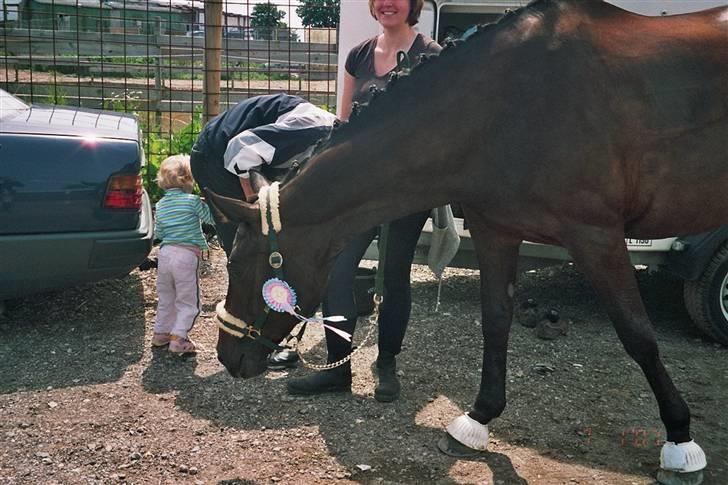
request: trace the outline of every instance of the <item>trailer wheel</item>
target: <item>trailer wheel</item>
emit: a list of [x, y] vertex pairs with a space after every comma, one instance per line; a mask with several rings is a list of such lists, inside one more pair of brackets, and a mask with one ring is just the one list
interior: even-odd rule
[[724, 345], [728, 345], [728, 242], [724, 244], [713, 257], [703, 273], [697, 280], [685, 282], [684, 293], [686, 307], [694, 323], [702, 330], [714, 339]]

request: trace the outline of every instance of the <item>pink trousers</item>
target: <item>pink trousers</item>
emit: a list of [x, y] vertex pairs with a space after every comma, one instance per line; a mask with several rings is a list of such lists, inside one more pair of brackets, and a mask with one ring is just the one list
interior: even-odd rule
[[182, 338], [186, 338], [201, 310], [198, 279], [199, 256], [192, 248], [176, 245], [165, 245], [160, 250], [158, 260], [157, 284], [158, 302], [154, 333], [170, 333]]

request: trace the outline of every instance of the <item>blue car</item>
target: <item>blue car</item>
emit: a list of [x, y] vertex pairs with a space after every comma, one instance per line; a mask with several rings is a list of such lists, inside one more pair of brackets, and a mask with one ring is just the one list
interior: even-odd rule
[[148, 256], [153, 243], [153, 225], [151, 205], [143, 186], [140, 171], [145, 160], [138, 121], [132, 116], [111, 112], [68, 107], [29, 105], [0, 89], [0, 301], [30, 294], [128, 274]]

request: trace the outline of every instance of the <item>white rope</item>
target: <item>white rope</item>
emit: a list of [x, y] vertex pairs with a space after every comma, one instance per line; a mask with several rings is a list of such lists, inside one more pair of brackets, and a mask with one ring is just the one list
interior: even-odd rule
[[271, 218], [273, 224], [273, 228], [276, 232], [280, 232], [282, 228], [279, 207], [280, 203], [279, 194], [279, 182], [273, 182], [270, 186], [268, 194], [270, 204]]
[[268, 196], [269, 186], [265, 186], [260, 189], [258, 196], [258, 200], [261, 219], [262, 234], [267, 236], [269, 232], [269, 228], [267, 219], [268, 201]]
[[366, 334], [361, 343], [357, 346], [345, 357], [335, 362], [324, 364], [314, 364], [305, 359], [304, 355], [302, 353], [298, 348], [300, 341], [296, 340], [295, 345], [293, 346], [304, 366], [311, 369], [318, 370], [330, 370], [343, 365], [351, 360], [353, 356], [361, 350], [374, 334], [374, 329], [378, 326], [379, 307], [381, 300], [375, 297], [375, 307], [373, 313], [369, 317], [370, 326]]
[[275, 232], [280, 232], [282, 228], [279, 206], [280, 206], [279, 191], [279, 182], [275, 182], [268, 186], [262, 187], [258, 193], [258, 199], [261, 218], [261, 222], [262, 234], [267, 236], [269, 232], [269, 228], [267, 216], [267, 212], [270, 206], [272, 224]]

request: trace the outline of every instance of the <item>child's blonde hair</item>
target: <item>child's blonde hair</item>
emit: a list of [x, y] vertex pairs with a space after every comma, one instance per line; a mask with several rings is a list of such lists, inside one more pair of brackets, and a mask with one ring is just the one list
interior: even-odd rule
[[165, 190], [173, 188], [179, 188], [189, 193], [193, 191], [194, 180], [192, 176], [190, 165], [190, 157], [187, 155], [172, 155], [161, 162], [157, 175], [156, 182], [159, 187]]

